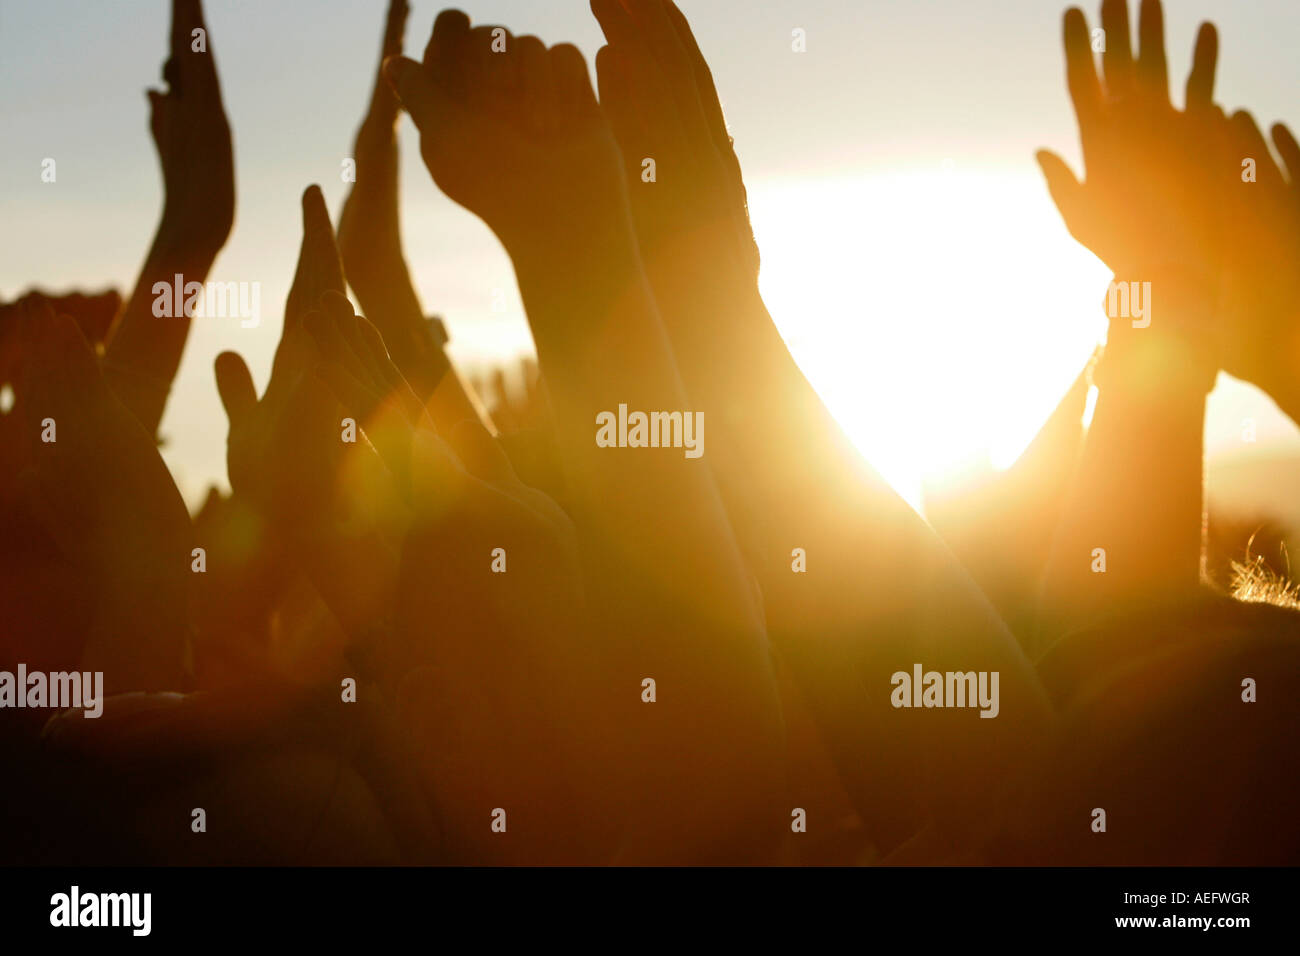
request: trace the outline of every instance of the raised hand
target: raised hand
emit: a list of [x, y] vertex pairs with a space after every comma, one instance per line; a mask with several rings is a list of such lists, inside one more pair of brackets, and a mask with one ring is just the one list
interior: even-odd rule
[[[591, 7], [609, 42], [595, 57], [602, 105], [623, 153], [642, 252], [651, 260], [665, 251], [664, 246], [701, 233], [719, 237], [719, 246], [730, 247], [750, 278], [757, 279], [758, 253], [748, 218], [747, 197], [739, 165], [710, 70], [685, 18], [672, 0], [592, 0]], [[655, 162], [654, 186], [646, 189], [647, 158]]]
[[259, 520], [256, 526], [270, 546], [281, 547], [294, 568], [302, 569], [349, 639], [359, 640], [387, 620], [397, 579], [397, 555], [405, 514], [391, 479], [370, 445], [347, 438], [344, 412], [317, 371], [322, 359], [304, 320], [328, 293], [342, 297], [343, 277], [333, 233], [320, 189], [312, 186], [303, 195], [304, 234], [296, 275], [287, 301], [284, 330], [265, 393], [259, 401], [246, 365], [236, 353], [222, 353], [216, 360], [217, 385], [230, 421], [228, 468], [235, 495], [251, 503]]
[[338, 438], [339, 418], [331, 395], [314, 374], [315, 349], [302, 321], [327, 289], [343, 294], [342, 271], [329, 217], [319, 187], [309, 187], [302, 200], [304, 234], [296, 274], [286, 303], [284, 327], [265, 394], [258, 400], [247, 366], [235, 352], [219, 354], [215, 366], [218, 388], [231, 425], [228, 441], [228, 472], [233, 489], [262, 503], [268, 514], [289, 525], [311, 519], [323, 509], [331, 494], [341, 448]]
[[[339, 222], [338, 242], [347, 278], [367, 316], [375, 323], [405, 376], [414, 382], [422, 398], [431, 395], [449, 368], [446, 358], [431, 338], [403, 256], [400, 238], [398, 156], [396, 129], [401, 104], [378, 69], [372, 96], [355, 141], [356, 180], [345, 203]], [[390, 0], [379, 64], [389, 57], [401, 55], [403, 31], [409, 11], [406, 0]]]
[[[769, 658], [754, 600], [708, 469], [684, 455], [682, 448], [610, 451], [594, 440], [600, 414], [626, 404], [629, 408], [690, 411], [638, 255], [620, 152], [595, 99], [582, 55], [569, 45], [546, 48], [534, 37], [513, 38], [503, 28], [471, 28], [465, 15], [451, 10], [439, 15], [423, 64], [391, 60], [385, 70], [421, 133], [422, 155], [439, 186], [491, 226], [512, 258], [555, 413], [557, 438], [583, 558], [587, 595], [595, 595], [590, 627], [606, 637], [610, 686], [627, 686], [634, 673], [655, 671], [694, 690], [660, 713], [653, 727], [635, 721], [637, 698], [627, 698], [606, 721], [635, 720], [626, 758], [611, 766], [615, 788], [632, 796], [632, 817], [643, 824], [629, 834], [628, 853], [645, 860], [660, 852], [652, 806], [672, 802], [682, 844], [733, 859], [755, 851], [754, 832], [764, 851], [771, 846], [780, 728]], [[672, 750], [702, 772], [695, 782], [651, 781], [640, 776], [649, 754]], [[710, 823], [722, 801], [738, 809], [725, 835]], [[724, 741], [736, 733], [750, 741], [742, 752]], [[665, 513], [680, 516], [672, 523], [652, 518]], [[724, 715], [711, 702], [731, 701]], [[652, 569], [674, 566], [671, 578]]]
[[316, 343], [322, 362], [317, 368], [342, 406], [362, 425], [395, 479], [402, 494], [410, 495], [409, 458], [414, 430], [424, 416], [423, 403], [390, 358], [384, 340], [376, 328], [366, 320], [356, 316], [346, 298], [335, 292], [328, 292], [321, 299], [319, 310], [307, 314], [304, 323]]
[[580, 51], [568, 44], [548, 48], [535, 36], [514, 37], [501, 27], [472, 27], [461, 11], [447, 10], [439, 15], [421, 64], [403, 57], [386, 62], [385, 73], [421, 133], [421, 154], [435, 181], [447, 195], [481, 217], [511, 251], [544, 235], [561, 241], [573, 230], [562, 227], [572, 211], [624, 201], [617, 148], [599, 112]]
[[[150, 434], [156, 433], [188, 333], [191, 316], [180, 314], [157, 318], [153, 313], [155, 282], [171, 283], [177, 273], [187, 282], [205, 280], [233, 225], [235, 196], [231, 132], [223, 109], [216, 68], [199, 0], [173, 0], [169, 58], [163, 70], [167, 91], [149, 90], [151, 131], [163, 170], [164, 206], [158, 230], [123, 317], [108, 344], [104, 363], [107, 382]], [[184, 312], [177, 302], [175, 312]]]
[[165, 197], [160, 237], [214, 257], [227, 240], [233, 224], [235, 200], [231, 132], [224, 113], [217, 73], [200, 0], [173, 0], [170, 56], [163, 70], [167, 91], [148, 90], [151, 111], [150, 128], [163, 170]]
[[1093, 374], [1100, 397], [1052, 547], [1040, 605], [1044, 644], [1105, 614], [1187, 600], [1200, 584], [1203, 520], [1203, 425], [1206, 395], [1213, 386], [1220, 362], [1219, 297], [1224, 258], [1225, 209], [1216, 199], [1228, 173], [1222, 117], [1211, 101], [1218, 38], [1209, 24], [1200, 28], [1183, 112], [1169, 103], [1159, 2], [1143, 0], [1140, 19], [1140, 53], [1135, 62], [1129, 51], [1125, 0], [1107, 0], [1103, 5], [1105, 94], [1095, 70], [1084, 16], [1075, 8], [1066, 12], [1064, 29], [1069, 87], [1079, 121], [1088, 179], [1081, 186], [1057, 156], [1038, 154], [1053, 196], [1072, 233], [1114, 269], [1118, 280], [1145, 297], [1146, 326], [1120, 311], [1112, 315], [1107, 343]]
[[[320, 362], [316, 369], [346, 411], [356, 416], [392, 473], [398, 477], [401, 490], [410, 500], [418, 523], [446, 513], [454, 498], [467, 493], [470, 475], [508, 490], [508, 496], [562, 526], [569, 523], [561, 510], [543, 494], [519, 482], [502, 450], [469, 418], [449, 433], [456, 451], [444, 441], [416, 395], [393, 362], [378, 331], [367, 320], [355, 315], [348, 300], [339, 294], [326, 293], [319, 310], [307, 316], [306, 325], [319, 346]], [[494, 509], [482, 505], [477, 511], [485, 515]]]
[[[1215, 208], [1201, 200], [1211, 193], [1219, 163], [1210, 134], [1215, 112], [1211, 102], [1217, 47], [1215, 31], [1206, 24], [1198, 36], [1184, 110], [1177, 110], [1170, 101], [1163, 35], [1163, 16], [1159, 0], [1143, 0], [1139, 22], [1139, 51], [1135, 58], [1130, 49], [1127, 0], [1104, 0], [1101, 17], [1107, 44], [1102, 59], [1104, 82], [1095, 68], [1086, 19], [1078, 9], [1069, 9], [1063, 21], [1068, 83], [1078, 119], [1086, 176], [1081, 184], [1059, 157], [1045, 150], [1037, 154], [1052, 195], [1072, 234], [1107, 263], [1120, 281], [1149, 281], [1163, 317], [1150, 339], [1170, 328], [1171, 321], [1202, 346], [1201, 364], [1212, 364], [1211, 332], [1202, 314], [1217, 295], [1221, 232]], [[1123, 334], [1129, 322], [1114, 323], [1115, 330]]]
[[[1300, 359], [1300, 146], [1285, 125], [1276, 124], [1271, 135], [1286, 171], [1275, 162], [1266, 141], [1249, 113], [1242, 111], [1220, 121], [1223, 162], [1215, 191], [1208, 199], [1224, 211], [1223, 269], [1218, 308], [1223, 321], [1219, 352], [1223, 370], [1264, 388], [1294, 420], [1300, 421], [1300, 386], [1296, 385]], [[1246, 160], [1254, 160], [1254, 182], [1247, 182]]]
[[[626, 155], [627, 180], [648, 275], [692, 406], [717, 423], [709, 456], [729, 517], [763, 591], [769, 633], [801, 685], [834, 749], [839, 770], [878, 846], [907, 838], [927, 815], [946, 828], [964, 828], [996, 788], [982, 767], [999, 766], [994, 776], [1011, 779], [1047, 725], [1041, 693], [1028, 662], [972, 583], [923, 521], [862, 461], [793, 360], [757, 291], [758, 258], [746, 214], [744, 185], [707, 67], [680, 11], [664, 0], [597, 0], [592, 6], [610, 44], [597, 59], [602, 105]], [[899, 661], [972, 662], [1001, 672], [1004, 692], [1018, 702], [1004, 711], [994, 734], [954, 721], [922, 733], [896, 718], [884, 695], [863, 695], [862, 682], [886, 689]], [[791, 573], [794, 547], [822, 554], [817, 575]], [[640, 168], [645, 158], [657, 159], [657, 181], [643, 182]], [[912, 788], [883, 787], [883, 778], [917, 780]], [[978, 794], [967, 786], [976, 777], [987, 783]]]

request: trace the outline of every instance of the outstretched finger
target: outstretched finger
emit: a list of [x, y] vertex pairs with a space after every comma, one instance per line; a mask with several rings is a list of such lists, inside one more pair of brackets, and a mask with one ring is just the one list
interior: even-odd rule
[[712, 138], [720, 154], [729, 158], [729, 165], [733, 164], [738, 172], [739, 166], [726, 125], [725, 117], [712, 73], [685, 16], [672, 0], [665, 0], [665, 7], [670, 21], [673, 25], [690, 64], [699, 102]]
[[409, 13], [409, 6], [407, 0], [390, 0], [381, 52], [381, 61], [389, 56], [400, 55], [402, 51], [404, 32]]
[[1130, 28], [1127, 0], [1103, 0], [1100, 14], [1104, 43], [1102, 62], [1107, 95], [1112, 98], [1119, 99], [1131, 94], [1134, 81], [1134, 63], [1131, 49]]
[[1217, 30], [1209, 22], [1201, 24], [1194, 47], [1193, 62], [1186, 85], [1186, 100], [1185, 107], [1190, 113], [1207, 109], [1212, 103], [1217, 63], [1218, 43]]
[[1067, 71], [1067, 84], [1080, 126], [1081, 131], [1089, 127], [1099, 113], [1101, 101], [1101, 88], [1091, 50], [1086, 20], [1082, 12], [1076, 8], [1071, 8], [1064, 13], [1063, 32]]
[[286, 327], [300, 323], [304, 314], [316, 306], [324, 292], [332, 290], [342, 293], [345, 288], [341, 261], [328, 211], [320, 187], [312, 184], [302, 196], [303, 236], [298, 263], [286, 306]]
[[192, 34], [195, 29], [205, 29], [203, 21], [200, 0], [172, 0], [171, 9], [170, 42], [170, 58], [178, 65], [188, 60], [192, 45], [197, 38]]
[[1136, 70], [1138, 82], [1146, 95], [1156, 102], [1168, 103], [1168, 73], [1165, 49], [1163, 11], [1159, 0], [1142, 0], [1139, 18], [1139, 53]]
[[257, 404], [257, 394], [251, 375], [245, 362], [238, 353], [228, 351], [218, 354], [214, 364], [214, 368], [219, 395], [231, 426], [237, 427], [248, 418]]
[[389, 57], [400, 56], [402, 52], [404, 30], [409, 10], [406, 0], [390, 0], [384, 34], [381, 44], [381, 54], [369, 109], [369, 116], [372, 120], [387, 123], [395, 120], [399, 107], [398, 99], [393, 89], [384, 76], [384, 63]]
[[1273, 126], [1271, 131], [1273, 141], [1285, 165], [1289, 182], [1293, 188], [1300, 184], [1300, 145], [1290, 131], [1284, 124], [1278, 123]]
[[170, 57], [175, 69], [172, 77], [173, 91], [183, 96], [206, 97], [221, 97], [211, 45], [211, 40], [204, 19], [200, 0], [173, 0]]
[[620, 0], [590, 0], [590, 7], [602, 30], [608, 43], [615, 47], [621, 46], [629, 49], [642, 45], [637, 26]]
[[598, 106], [585, 59], [579, 49], [572, 44], [562, 43], [551, 47], [549, 55], [550, 70], [557, 102], [562, 108], [575, 112], [595, 111]]

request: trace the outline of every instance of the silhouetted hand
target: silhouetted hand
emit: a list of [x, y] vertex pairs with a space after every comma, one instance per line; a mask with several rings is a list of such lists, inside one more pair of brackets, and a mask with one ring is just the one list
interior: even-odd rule
[[315, 346], [303, 325], [303, 317], [327, 289], [343, 294], [342, 272], [332, 230], [320, 189], [314, 186], [305, 191], [302, 201], [304, 234], [296, 274], [286, 303], [284, 326], [265, 393], [259, 401], [247, 366], [238, 354], [226, 351], [217, 357], [215, 367], [219, 392], [230, 422], [227, 459], [230, 482], [235, 491], [260, 503], [268, 515], [291, 526], [301, 521], [316, 521], [328, 508], [342, 448], [339, 438], [340, 417], [332, 397], [314, 373], [316, 358]]
[[185, 283], [205, 280], [233, 225], [235, 196], [231, 135], [222, 104], [219, 83], [199, 0], [173, 0], [169, 58], [163, 70], [167, 91], [149, 90], [151, 132], [164, 174], [164, 206], [158, 229], [123, 315], [106, 346], [103, 372], [112, 390], [151, 435], [156, 435], [192, 320], [180, 302], [173, 303], [172, 315], [154, 315], [155, 283], [172, 284], [179, 273]]
[[346, 298], [337, 292], [327, 292], [321, 299], [319, 310], [307, 314], [304, 324], [316, 343], [322, 360], [317, 369], [339, 402], [362, 426], [392, 474], [401, 493], [410, 495], [409, 458], [413, 431], [424, 416], [423, 404], [391, 359], [381, 335], [366, 319], [356, 316]]
[[170, 55], [162, 73], [168, 89], [147, 91], [151, 107], [150, 126], [164, 176], [165, 200], [160, 233], [170, 242], [213, 255], [224, 245], [233, 225], [235, 196], [231, 134], [224, 111], [214, 58], [199, 0], [173, 0]]
[[1210, 192], [1216, 167], [1213, 153], [1206, 148], [1217, 44], [1213, 28], [1206, 25], [1199, 34], [1187, 88], [1187, 107], [1181, 112], [1170, 103], [1163, 35], [1163, 18], [1159, 0], [1143, 0], [1139, 25], [1140, 47], [1136, 57], [1131, 54], [1126, 0], [1104, 0], [1101, 23], [1106, 32], [1106, 50], [1102, 57], [1105, 87], [1094, 65], [1086, 20], [1076, 8], [1067, 12], [1064, 23], [1068, 83], [1079, 125], [1086, 177], [1081, 184], [1058, 156], [1045, 150], [1037, 154], [1053, 197], [1072, 234], [1110, 266], [1121, 280], [1169, 276], [1196, 283], [1210, 293], [1217, 270], [1218, 228], [1214, 212], [1195, 199]]
[[[1300, 362], [1300, 146], [1285, 125], [1277, 124], [1272, 129], [1273, 141], [1285, 164], [1285, 173], [1274, 160], [1265, 140], [1250, 114], [1242, 110], [1220, 123], [1224, 159], [1217, 190], [1206, 199], [1224, 211], [1223, 271], [1219, 307], [1224, 320], [1220, 351], [1224, 371], [1263, 387], [1294, 419], [1300, 420], [1300, 386], [1296, 386]], [[1244, 162], [1254, 160], [1255, 181], [1247, 183]]]
[[[730, 246], [752, 280], [757, 278], [759, 256], [748, 218], [747, 197], [738, 161], [709, 68], [684, 16], [671, 0], [592, 0], [591, 7], [609, 43], [595, 57], [601, 103], [623, 153], [641, 248], [650, 259], [661, 254], [663, 245], [703, 231], [723, 233], [720, 245]], [[646, 160], [654, 160], [654, 185], [646, 184]]]
[[348, 281], [367, 316], [381, 332], [398, 365], [424, 399], [432, 393], [449, 367], [445, 357], [431, 338], [403, 256], [400, 233], [397, 125], [401, 105], [382, 74], [382, 64], [388, 57], [402, 54], [402, 35], [409, 9], [405, 0], [391, 0], [389, 7], [378, 69], [368, 111], [358, 131], [354, 147], [356, 178], [339, 219], [338, 242]]
[[1208, 23], [1199, 31], [1183, 112], [1169, 103], [1159, 0], [1143, 0], [1140, 18], [1140, 54], [1130, 55], [1126, 0], [1105, 0], [1103, 5], [1105, 93], [1094, 67], [1086, 22], [1078, 9], [1066, 11], [1064, 26], [1068, 81], [1080, 128], [1087, 178], [1081, 185], [1058, 157], [1043, 151], [1038, 155], [1053, 197], [1073, 235], [1105, 261], [1129, 295], [1142, 296], [1145, 320], [1134, 320], [1135, 309], [1110, 309], [1108, 341], [1091, 377], [1099, 390], [1096, 408], [1049, 557], [1041, 601], [1044, 646], [1073, 629], [1122, 608], [1148, 608], [1186, 600], [1199, 587], [1203, 504], [1203, 429], [1206, 394], [1213, 388], [1220, 361], [1218, 299], [1223, 259], [1224, 219], [1221, 205], [1213, 201], [1225, 171], [1219, 112], [1211, 102], [1217, 47], [1216, 33]]
[[448, 196], [481, 217], [512, 252], [524, 245], [563, 240], [568, 231], [561, 226], [574, 210], [623, 200], [618, 148], [600, 114], [581, 53], [569, 44], [547, 48], [536, 36], [513, 37], [501, 27], [472, 27], [461, 11], [447, 10], [439, 15], [421, 64], [407, 58], [389, 59], [384, 71], [421, 133], [421, 154], [435, 181]]

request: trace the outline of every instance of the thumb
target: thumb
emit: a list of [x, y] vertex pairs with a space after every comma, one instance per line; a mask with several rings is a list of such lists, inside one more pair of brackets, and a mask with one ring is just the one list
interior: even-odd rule
[[1036, 158], [1047, 182], [1050, 195], [1068, 225], [1072, 230], [1077, 223], [1081, 202], [1082, 186], [1069, 167], [1061, 157], [1047, 150], [1041, 150], [1036, 153]]
[[255, 387], [247, 365], [238, 353], [227, 351], [218, 355], [215, 361], [214, 368], [220, 397], [232, 428], [243, 422], [252, 412], [258, 401]]
[[385, 59], [383, 65], [383, 75], [403, 106], [421, 131], [434, 119], [434, 89], [431, 81], [421, 64], [405, 56], [390, 56]]

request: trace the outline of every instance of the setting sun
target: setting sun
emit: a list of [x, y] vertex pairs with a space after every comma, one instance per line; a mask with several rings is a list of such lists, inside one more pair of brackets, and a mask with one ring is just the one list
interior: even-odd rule
[[884, 172], [847, 180], [810, 180], [751, 190], [750, 205], [763, 258], [761, 289], [777, 324], [804, 371], [859, 450], [912, 505], [920, 506], [923, 486], [987, 462], [997, 467], [1008, 465], [1027, 444], [1083, 366], [1105, 327], [1099, 304], [1109, 275], [1101, 264], [1068, 236], [1033, 166], [1021, 174], [944, 165], [904, 172]]

